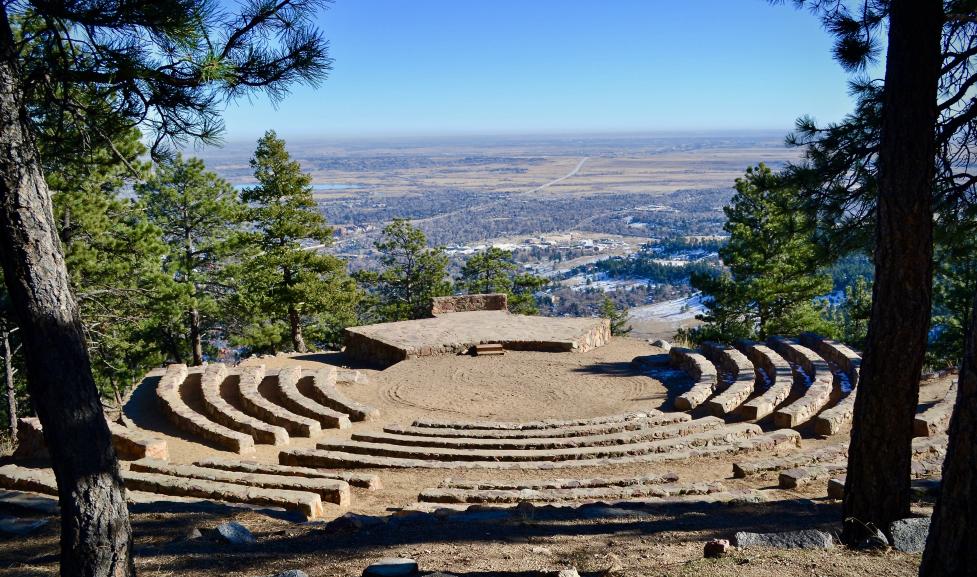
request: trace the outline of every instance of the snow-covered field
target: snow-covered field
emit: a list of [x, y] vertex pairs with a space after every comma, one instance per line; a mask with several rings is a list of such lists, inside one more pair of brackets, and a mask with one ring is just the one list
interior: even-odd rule
[[638, 321], [658, 320], [669, 321], [678, 321], [694, 319], [696, 315], [705, 312], [706, 308], [703, 303], [703, 294], [695, 293], [689, 297], [656, 303], [629, 309], [629, 318]]

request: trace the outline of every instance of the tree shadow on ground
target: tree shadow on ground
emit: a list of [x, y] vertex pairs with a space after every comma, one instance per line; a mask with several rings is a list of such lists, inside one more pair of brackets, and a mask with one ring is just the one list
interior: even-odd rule
[[[249, 570], [257, 561], [316, 554], [351, 559], [428, 544], [446, 544], [460, 547], [501, 542], [516, 544], [563, 536], [591, 538], [596, 541], [616, 536], [655, 535], [665, 543], [680, 543], [691, 539], [728, 538], [738, 531], [774, 532], [809, 528], [836, 529], [841, 512], [837, 502], [799, 499], [765, 503], [682, 503], [658, 504], [631, 502], [614, 504], [596, 503], [573, 508], [541, 506], [483, 510], [445, 514], [409, 513], [377, 517], [357, 517], [356, 523], [340, 520], [294, 536], [285, 531], [259, 536], [259, 548], [237, 550], [221, 548], [216, 556], [213, 543], [190, 541], [140, 549], [142, 557], [166, 556], [168, 569], [178, 574], [219, 569]], [[518, 575], [522, 573], [473, 573], [472, 575]], [[137, 521], [137, 531], [145, 530], [143, 522]]]
[[351, 357], [342, 351], [328, 351], [326, 352], [321, 352], [291, 355], [292, 359], [303, 361], [315, 362], [354, 369], [360, 369], [383, 370], [386, 366]]
[[[674, 410], [674, 402], [676, 398], [690, 389], [695, 382], [687, 374], [668, 365], [668, 354], [640, 356], [632, 361], [594, 363], [576, 368], [573, 372], [595, 375], [601, 375], [627, 377], [646, 377], [660, 381], [666, 390], [666, 396], [659, 409], [669, 411]], [[633, 401], [657, 401], [661, 399], [657, 397], [643, 397], [631, 399]]]

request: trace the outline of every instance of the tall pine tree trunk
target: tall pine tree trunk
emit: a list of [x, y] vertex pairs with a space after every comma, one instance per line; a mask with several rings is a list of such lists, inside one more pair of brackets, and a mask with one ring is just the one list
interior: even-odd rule
[[936, 99], [941, 60], [942, 3], [938, 0], [893, 0], [890, 5], [889, 34], [878, 166], [878, 192], [873, 303], [854, 414], [844, 501], [845, 538], [858, 539], [857, 523], [846, 522], [852, 518], [885, 530], [891, 521], [908, 516], [910, 507], [910, 471], [912, 431], [931, 310], [933, 223], [932, 190], [934, 174]]
[[4, 376], [8, 416], [8, 429], [12, 440], [15, 439], [17, 434], [17, 410], [15, 384], [14, 378], [13, 353], [11, 346], [10, 335], [11, 331], [4, 322], [0, 327], [2, 342], [4, 361]]
[[131, 553], [131, 528], [118, 466], [92, 372], [77, 307], [70, 291], [68, 277], [57, 233], [49, 190], [42, 175], [37, 148], [30, 133], [11, 30], [5, 8], [0, 6], [0, 191], [0, 258], [15, 317], [21, 332], [29, 392], [42, 425], [58, 485], [61, 516], [61, 573], [63, 577], [127, 576], [135, 574]]
[[[977, 549], [974, 545], [974, 528], [977, 524], [977, 315], [972, 313], [958, 383], [957, 399], [949, 429], [949, 442], [943, 468], [941, 493], [936, 505], [920, 570], [920, 577], [945, 577], [977, 574]], [[975, 293], [973, 311], [977, 311], [977, 293]]]
[[192, 352], [192, 364], [195, 366], [203, 364], [203, 356], [202, 339], [200, 327], [200, 318], [199, 311], [195, 308], [191, 308], [188, 313], [190, 343]]
[[290, 328], [293, 347], [296, 352], [303, 353], [307, 352], [307, 348], [302, 333], [300, 314], [295, 306], [290, 304], [288, 310]]

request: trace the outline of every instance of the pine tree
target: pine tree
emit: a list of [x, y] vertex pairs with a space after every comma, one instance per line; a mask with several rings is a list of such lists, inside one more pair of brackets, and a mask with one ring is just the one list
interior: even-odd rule
[[600, 317], [610, 320], [610, 328], [612, 336], [623, 336], [629, 334], [633, 329], [628, 323], [628, 314], [627, 309], [622, 309], [617, 307], [611, 298], [605, 295], [601, 303], [600, 312]]
[[160, 308], [161, 333], [173, 332], [181, 337], [177, 342], [186, 344], [177, 350], [175, 360], [182, 361], [182, 349], [189, 348], [192, 365], [200, 365], [204, 360], [204, 334], [217, 326], [221, 310], [220, 302], [226, 292], [220, 277], [225, 261], [230, 255], [237, 225], [243, 216], [244, 206], [239, 202], [237, 193], [230, 184], [205, 168], [203, 161], [193, 158], [185, 161], [181, 156], [159, 163], [154, 174], [143, 184], [137, 187], [137, 194], [144, 203], [150, 220], [160, 229], [167, 248], [164, 269], [173, 286]]
[[494, 246], [470, 257], [462, 267], [458, 283], [470, 294], [478, 294], [499, 292], [507, 294], [509, 312], [521, 314], [535, 314], [539, 312], [535, 298], [535, 293], [548, 283], [547, 279], [527, 273], [517, 273], [517, 265], [514, 260], [512, 251], [504, 250]]
[[358, 274], [358, 279], [364, 286], [371, 287], [375, 295], [374, 312], [368, 316], [384, 322], [424, 318], [430, 316], [432, 297], [450, 295], [451, 287], [447, 274], [448, 259], [442, 248], [429, 248], [423, 232], [404, 219], [396, 219], [384, 228], [381, 238], [374, 243], [383, 269], [379, 272], [365, 271]]
[[724, 229], [731, 234], [728, 244], [720, 250], [720, 256], [730, 272], [716, 276], [693, 276], [693, 286], [706, 294], [705, 303], [709, 310], [702, 318], [708, 324], [693, 331], [695, 340], [715, 339], [729, 342], [742, 337], [763, 339], [772, 334], [796, 334], [806, 331], [825, 332], [827, 325], [814, 302], [815, 297], [827, 293], [831, 287], [830, 277], [818, 271], [818, 251], [813, 239], [813, 227], [804, 212], [800, 210], [796, 190], [788, 186], [764, 164], [747, 169], [745, 176], [736, 180], [736, 194], [724, 209], [727, 219]]
[[[240, 199], [250, 207], [246, 212], [246, 219], [253, 231], [245, 235], [252, 251], [237, 270], [242, 310], [256, 314], [264, 326], [262, 331], [245, 328], [246, 336], [266, 335], [269, 327], [286, 327], [293, 351], [306, 353], [309, 339], [328, 345], [337, 345], [341, 329], [353, 323], [359, 295], [354, 282], [347, 272], [345, 261], [319, 251], [332, 243], [333, 233], [320, 212], [312, 194], [311, 177], [303, 172], [298, 162], [291, 159], [284, 142], [271, 130], [259, 140], [251, 165], [258, 184], [243, 191]], [[241, 342], [253, 349], [268, 348], [275, 339], [250, 340], [246, 338]]]

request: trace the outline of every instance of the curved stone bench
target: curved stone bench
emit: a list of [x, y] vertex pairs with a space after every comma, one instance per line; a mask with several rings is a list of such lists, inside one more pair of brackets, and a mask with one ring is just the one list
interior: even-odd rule
[[657, 427], [651, 427], [616, 433], [586, 436], [521, 439], [475, 439], [432, 437], [420, 437], [382, 433], [357, 433], [352, 435], [351, 440], [368, 443], [431, 448], [501, 450], [538, 450], [579, 447], [589, 447], [630, 444], [646, 441], [679, 437], [717, 429], [725, 425], [724, 421], [715, 416]]
[[350, 505], [350, 485], [342, 480], [261, 473], [240, 472], [207, 468], [194, 465], [171, 464], [164, 461], [152, 459], [144, 459], [131, 463], [130, 471], [168, 475], [208, 481], [230, 483], [258, 488], [299, 491], [315, 493], [325, 502], [332, 503], [344, 508]]
[[347, 414], [350, 421], [368, 421], [379, 417], [380, 411], [375, 408], [348, 398], [335, 387], [337, 372], [334, 366], [317, 370], [311, 377], [303, 377], [298, 381], [297, 386], [300, 393], [322, 405], [339, 412]]
[[766, 389], [760, 394], [741, 405], [740, 410], [741, 415], [747, 420], [759, 420], [770, 414], [789, 397], [793, 386], [793, 373], [790, 364], [782, 357], [768, 346], [750, 341], [744, 340], [737, 343], [737, 347], [743, 352], [756, 368], [757, 377], [767, 383]]
[[583, 467], [606, 467], [610, 466], [683, 461], [699, 457], [713, 457], [761, 451], [771, 451], [785, 446], [796, 447], [800, 442], [800, 435], [794, 430], [783, 430], [706, 447], [610, 458], [582, 459], [558, 461], [446, 461], [411, 458], [386, 457], [334, 451], [297, 449], [285, 450], [279, 453], [279, 460], [281, 464], [311, 467], [371, 468], [399, 468], [498, 470], [552, 470]]
[[183, 400], [183, 388], [188, 376], [187, 365], [175, 364], [167, 367], [156, 388], [156, 393], [165, 416], [179, 429], [200, 437], [213, 444], [239, 454], [254, 453], [254, 441], [252, 437], [219, 424], [192, 410]]
[[762, 430], [756, 425], [741, 423], [689, 435], [667, 439], [606, 446], [595, 446], [532, 450], [504, 450], [413, 447], [356, 441], [318, 443], [317, 448], [321, 450], [362, 454], [376, 456], [432, 460], [461, 461], [552, 461], [586, 459], [600, 459], [675, 451], [714, 444], [720, 444], [761, 434]]
[[728, 415], [748, 399], [754, 390], [757, 378], [753, 363], [741, 352], [731, 347], [717, 343], [705, 342], [701, 348], [703, 355], [717, 367], [730, 377], [722, 391], [706, 402], [706, 406], [711, 414], [718, 416]]
[[209, 417], [213, 420], [229, 428], [249, 435], [258, 443], [280, 446], [289, 443], [288, 432], [282, 427], [271, 425], [244, 413], [233, 406], [222, 395], [222, 388], [228, 375], [226, 367], [221, 363], [216, 363], [208, 366], [201, 378], [201, 386], [203, 406]]
[[662, 413], [652, 410], [648, 415], [627, 421], [600, 425], [576, 425], [557, 428], [514, 430], [489, 430], [430, 428], [392, 425], [384, 427], [383, 431], [391, 434], [428, 437], [484, 439], [520, 439], [569, 437], [612, 433], [689, 421], [692, 417], [685, 413]]
[[318, 421], [323, 428], [347, 429], [351, 427], [350, 419], [346, 414], [335, 411], [302, 394], [298, 389], [298, 383], [302, 377], [301, 367], [292, 366], [283, 368], [279, 371], [275, 389], [278, 396], [277, 401], [281, 406], [295, 414]]
[[702, 355], [687, 348], [673, 346], [669, 351], [669, 357], [672, 365], [680, 369], [696, 381], [690, 390], [677, 397], [674, 402], [676, 409], [684, 411], [692, 410], [707, 400], [715, 391], [718, 385], [718, 374], [714, 365]]
[[277, 507], [301, 513], [308, 519], [323, 517], [324, 511], [323, 504], [318, 494], [312, 492], [277, 489], [265, 489], [230, 483], [167, 475], [134, 471], [123, 471], [122, 475], [127, 489], [184, 497], [194, 497], [218, 501]]
[[327, 470], [243, 461], [237, 461], [215, 458], [194, 462], [196, 466], [212, 469], [219, 469], [238, 472], [329, 479], [333, 479], [347, 482], [350, 486], [372, 490], [383, 488], [378, 475], [343, 471]]
[[316, 420], [295, 414], [265, 398], [258, 389], [265, 377], [265, 368], [263, 364], [258, 366], [245, 368], [241, 375], [238, 385], [240, 402], [245, 412], [267, 423], [282, 427], [291, 435], [302, 437], [311, 437], [319, 435], [321, 431], [320, 423]]
[[532, 490], [566, 489], [607, 487], [623, 487], [642, 484], [658, 484], [675, 483], [680, 479], [676, 473], [665, 473], [660, 475], [650, 475], [634, 477], [569, 479], [570, 478], [538, 481], [461, 480], [448, 478], [440, 484], [438, 488], [448, 488], [478, 490], [506, 490], [515, 491], [527, 489]]
[[921, 413], [917, 414], [914, 420], [914, 437], [932, 437], [946, 432], [957, 398], [958, 381], [954, 380], [951, 384], [943, 398]]
[[443, 488], [427, 489], [419, 494], [418, 501], [432, 503], [479, 504], [531, 502], [544, 502], [625, 500], [652, 497], [661, 498], [688, 495], [706, 495], [726, 491], [725, 487], [720, 483], [705, 483], [681, 484], [676, 483], [662, 484], [638, 484], [627, 486], [611, 486], [587, 488], [533, 489], [512, 490]]
[[559, 420], [555, 419], [525, 422], [467, 421], [436, 421], [419, 419], [413, 422], [412, 426], [416, 428], [438, 428], [472, 430], [510, 430], [517, 431], [597, 425], [628, 422], [645, 417], [651, 414], [657, 414], [658, 410], [647, 412], [637, 412], [589, 418], [568, 420]]
[[833, 406], [825, 410], [814, 419], [815, 432], [821, 435], [832, 435], [840, 432], [851, 424], [857, 395], [857, 386], [859, 379], [861, 358], [855, 351], [843, 344], [820, 336], [813, 333], [802, 333], [800, 337], [800, 342], [817, 353], [831, 365], [837, 369], [835, 375], [838, 382], [840, 393], [844, 396]]
[[768, 341], [769, 345], [795, 366], [795, 382], [800, 379], [808, 385], [802, 397], [774, 412], [773, 419], [775, 426], [785, 428], [798, 426], [810, 420], [830, 402], [834, 388], [833, 383], [833, 375], [827, 362], [810, 349], [799, 344], [795, 341], [779, 337], [771, 337]]

